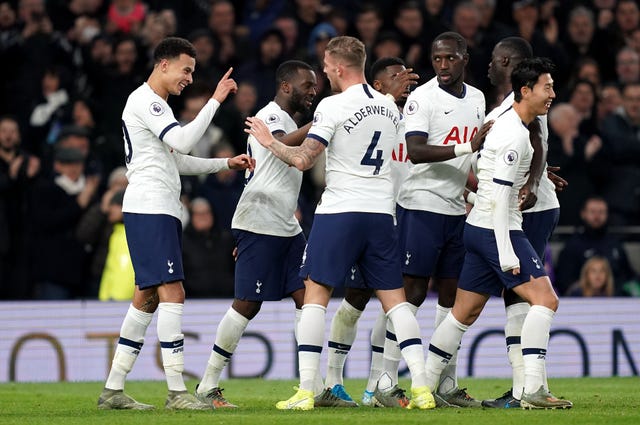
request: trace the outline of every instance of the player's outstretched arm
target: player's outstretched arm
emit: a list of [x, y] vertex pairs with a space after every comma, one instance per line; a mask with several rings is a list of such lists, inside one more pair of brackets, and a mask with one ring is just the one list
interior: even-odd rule
[[456, 157], [461, 156], [475, 152], [479, 149], [492, 125], [494, 121], [487, 121], [480, 129], [469, 143], [457, 144], [449, 146], [442, 146], [430, 145], [427, 143], [428, 137], [421, 135], [410, 135], [406, 137], [406, 143], [410, 160], [415, 164], [445, 161]]
[[235, 93], [238, 87], [236, 83], [233, 79], [229, 78], [233, 70], [232, 66], [225, 74], [218, 83], [216, 89], [211, 97], [221, 103], [225, 100], [230, 93]]
[[293, 166], [302, 171], [309, 169], [314, 165], [319, 155], [324, 151], [325, 147], [322, 143], [314, 139], [306, 138], [301, 146], [288, 146], [275, 138], [273, 136], [264, 122], [258, 118], [254, 117], [248, 117], [245, 123], [247, 126], [245, 132], [253, 136], [259, 143], [270, 151], [281, 160], [289, 165]]
[[227, 162], [229, 169], [237, 170], [241, 170], [248, 169], [249, 171], [253, 171], [255, 167], [256, 162], [254, 158], [252, 158], [246, 154], [241, 154], [227, 160]]

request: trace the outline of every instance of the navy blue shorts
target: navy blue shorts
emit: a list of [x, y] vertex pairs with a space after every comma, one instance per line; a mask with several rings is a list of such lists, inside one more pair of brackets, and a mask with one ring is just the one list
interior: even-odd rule
[[543, 264], [531, 245], [524, 232], [517, 230], [510, 231], [510, 238], [514, 251], [520, 262], [520, 274], [514, 276], [511, 271], [503, 272], [499, 263], [497, 246], [494, 231], [466, 224], [464, 231], [464, 241], [466, 253], [462, 270], [458, 284], [458, 288], [477, 293], [501, 296], [504, 288], [509, 289], [529, 281], [532, 277], [537, 278], [546, 275]]
[[298, 275], [306, 241], [302, 233], [292, 237], [283, 237], [259, 234], [233, 228], [232, 232], [235, 238], [238, 250], [237, 260], [235, 266], [235, 298], [242, 300], [255, 301], [277, 301], [304, 287], [303, 281]]
[[333, 287], [341, 287], [345, 285], [345, 280], [351, 276], [351, 268], [355, 265], [360, 269], [366, 288], [386, 290], [403, 288], [400, 261], [398, 254], [398, 240], [392, 215], [387, 214], [350, 212], [334, 214], [316, 214], [303, 259], [299, 275], [303, 278], [310, 277], [313, 281]]
[[150, 214], [124, 213], [124, 222], [127, 242], [135, 274], [135, 283], [141, 289], [156, 286], [163, 283], [184, 280], [182, 257], [182, 228], [180, 220], [172, 216], [164, 214]]
[[525, 213], [522, 214], [523, 218], [522, 227], [525, 234], [529, 240], [536, 253], [538, 254], [539, 258], [544, 259], [544, 254], [546, 246], [551, 236], [557, 225], [560, 214], [560, 208], [537, 212]]
[[403, 274], [420, 277], [458, 278], [463, 264], [465, 252], [462, 237], [465, 220], [465, 216], [452, 216], [425, 211], [404, 209], [398, 205], [397, 210], [400, 245], [400, 252]]

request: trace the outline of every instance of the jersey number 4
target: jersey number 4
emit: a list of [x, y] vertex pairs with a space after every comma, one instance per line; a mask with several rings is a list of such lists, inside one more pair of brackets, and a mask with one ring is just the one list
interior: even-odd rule
[[[379, 149], [375, 149], [379, 141], [381, 135], [381, 131], [375, 131], [370, 144], [368, 147], [366, 152], [362, 159], [360, 164], [362, 165], [375, 167], [373, 174], [378, 175], [381, 167], [384, 161], [382, 158], [383, 150]], [[375, 157], [373, 156], [375, 151]]]

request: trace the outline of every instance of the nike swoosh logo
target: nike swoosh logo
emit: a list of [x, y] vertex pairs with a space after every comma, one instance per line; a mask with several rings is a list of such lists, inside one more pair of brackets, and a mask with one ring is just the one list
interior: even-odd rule
[[446, 115], [454, 111], [452, 110], [448, 110], [450, 111], [444, 111], [445, 116]]

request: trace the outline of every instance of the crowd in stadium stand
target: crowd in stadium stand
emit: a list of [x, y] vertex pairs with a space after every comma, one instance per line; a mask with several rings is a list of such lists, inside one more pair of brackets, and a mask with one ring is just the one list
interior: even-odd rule
[[[489, 111], [497, 102], [496, 95], [486, 76], [493, 46], [504, 37], [515, 35], [530, 41], [535, 55], [549, 57], [556, 64], [555, 85], [558, 96], [549, 114], [549, 164], [562, 167], [558, 174], [569, 181], [569, 187], [559, 194], [562, 225], [587, 226], [573, 256], [595, 251], [584, 240], [602, 235], [610, 239], [594, 252], [607, 260], [615, 278], [613, 294], [630, 295], [623, 283], [639, 279], [627, 260], [621, 242], [605, 230], [593, 230], [582, 209], [588, 199], [599, 199], [608, 210], [608, 225], [640, 226], [640, 10], [636, 0], [519, 0], [408, 1], [324, 0], [178, 0], [51, 0], [0, 1], [0, 299], [95, 299], [113, 277], [105, 276], [106, 264], [116, 264], [110, 243], [118, 232], [124, 159], [121, 114], [128, 95], [146, 79], [153, 65], [150, 53], [165, 36], [183, 36], [193, 43], [197, 52], [194, 82], [182, 95], [169, 101], [182, 124], [192, 120], [229, 66], [239, 86], [237, 93], [224, 103], [192, 155], [226, 157], [245, 151], [244, 120], [273, 98], [276, 67], [286, 59], [302, 59], [313, 66], [318, 76], [318, 101], [329, 94], [329, 85], [321, 69], [325, 44], [335, 35], [352, 35], [365, 42], [369, 64], [383, 56], [399, 56], [426, 81], [433, 77], [429, 50], [432, 41], [441, 31], [456, 31], [467, 40], [470, 57], [466, 74], [468, 83], [484, 91]], [[186, 288], [191, 297], [233, 297], [233, 241], [229, 234], [230, 221], [244, 183], [243, 174], [231, 171], [200, 178], [190, 177], [183, 180], [185, 211], [210, 217], [205, 221], [184, 216]], [[313, 211], [324, 184], [322, 169], [306, 171], [299, 203], [299, 216], [305, 230], [309, 229]], [[555, 283], [561, 294], [594, 294], [588, 290], [576, 290], [580, 269], [572, 256], [572, 270], [566, 273], [558, 263]], [[110, 269], [118, 281], [130, 282], [127, 272]], [[118, 299], [120, 292], [114, 288], [100, 299]]]

